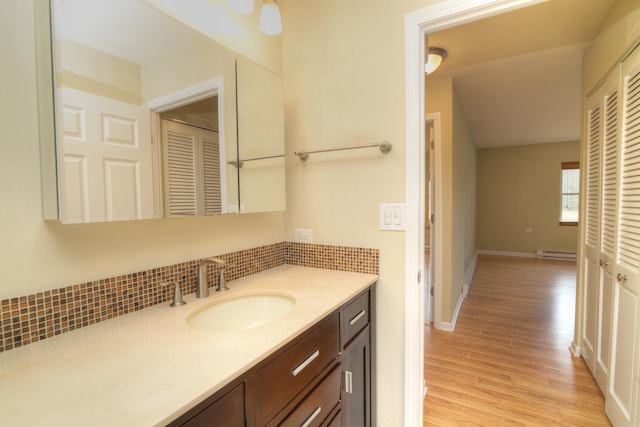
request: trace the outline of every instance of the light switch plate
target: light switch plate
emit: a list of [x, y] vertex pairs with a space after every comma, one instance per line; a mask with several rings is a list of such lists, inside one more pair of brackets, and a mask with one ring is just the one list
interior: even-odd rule
[[402, 231], [406, 229], [406, 204], [380, 204], [380, 230]]

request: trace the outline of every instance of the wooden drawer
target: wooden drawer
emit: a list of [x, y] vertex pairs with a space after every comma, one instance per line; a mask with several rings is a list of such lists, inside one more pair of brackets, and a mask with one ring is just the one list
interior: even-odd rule
[[230, 427], [241, 427], [245, 426], [244, 388], [244, 384], [241, 384], [219, 399], [182, 425], [186, 427], [207, 427], [215, 425]]
[[370, 318], [369, 292], [368, 291], [356, 299], [342, 310], [341, 325], [341, 348], [344, 349], [347, 345], [363, 328], [369, 324]]
[[291, 347], [253, 375], [248, 382], [249, 392], [254, 400], [255, 425], [265, 425], [313, 379], [337, 357], [339, 350], [339, 317], [337, 313], [327, 318], [314, 327], [302, 338], [291, 345]]
[[285, 427], [297, 427], [301, 426], [308, 427], [313, 427], [320, 426], [325, 419], [330, 415], [332, 410], [340, 402], [341, 386], [341, 366], [337, 365], [322, 381], [289, 415], [280, 426]]

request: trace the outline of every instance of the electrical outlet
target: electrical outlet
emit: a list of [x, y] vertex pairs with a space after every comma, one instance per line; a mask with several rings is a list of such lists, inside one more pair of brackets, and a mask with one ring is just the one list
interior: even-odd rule
[[526, 227], [525, 230], [526, 233], [531, 233], [533, 232], [533, 228], [531, 227]]
[[295, 242], [306, 243], [312, 243], [313, 241], [313, 230], [309, 229], [295, 229], [295, 233], [294, 240]]

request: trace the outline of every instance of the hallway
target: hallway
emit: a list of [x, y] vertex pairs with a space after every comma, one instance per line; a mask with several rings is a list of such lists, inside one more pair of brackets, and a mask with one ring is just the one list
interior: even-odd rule
[[569, 347], [573, 338], [575, 295], [575, 263], [510, 257], [479, 256], [469, 296], [463, 301], [453, 334], [425, 326], [425, 373], [428, 391], [424, 404], [424, 426], [534, 426], [555, 425], [578, 426], [610, 426], [604, 412], [604, 399], [582, 358], [572, 357]]

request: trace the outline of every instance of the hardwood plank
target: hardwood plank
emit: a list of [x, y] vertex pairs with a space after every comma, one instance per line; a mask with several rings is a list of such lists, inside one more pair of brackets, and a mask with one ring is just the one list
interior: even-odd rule
[[611, 426], [604, 412], [604, 399], [583, 360], [572, 356], [569, 349], [573, 335], [575, 304], [575, 262], [506, 257], [479, 256], [470, 292], [462, 305], [454, 332], [438, 331], [427, 325], [425, 329], [425, 373], [428, 389], [424, 404], [424, 426], [519, 426], [524, 425]]

